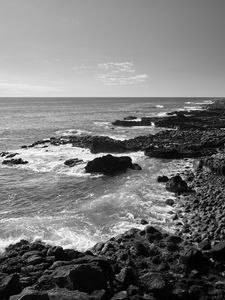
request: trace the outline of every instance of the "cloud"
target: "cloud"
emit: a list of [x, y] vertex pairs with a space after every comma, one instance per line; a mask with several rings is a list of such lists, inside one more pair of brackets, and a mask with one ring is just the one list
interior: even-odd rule
[[146, 74], [137, 74], [137, 72], [134, 67], [134, 64], [131, 62], [110, 62], [106, 63], [101, 63], [97, 65], [99, 72], [97, 75], [97, 79], [106, 85], [117, 85], [121, 86], [132, 85], [136, 85], [140, 84], [144, 82], [148, 79], [148, 75]]

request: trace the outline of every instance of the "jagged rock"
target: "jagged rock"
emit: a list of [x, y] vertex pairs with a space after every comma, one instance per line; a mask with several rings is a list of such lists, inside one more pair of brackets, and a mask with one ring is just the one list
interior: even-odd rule
[[79, 264], [75, 265], [69, 265], [60, 267], [55, 270], [52, 275], [52, 280], [56, 283], [58, 287], [62, 288], [64, 287], [70, 290], [77, 290], [85, 292], [91, 292], [95, 290], [106, 289], [107, 287], [107, 281], [104, 273], [102, 269], [98, 266], [94, 264]]
[[91, 173], [101, 173], [105, 175], [113, 175], [119, 172], [123, 172], [127, 170], [127, 168], [137, 168], [132, 164], [132, 160], [131, 158], [127, 156], [115, 157], [109, 154], [107, 155], [102, 157], [96, 158], [92, 161], [88, 162], [85, 168], [86, 172]]
[[75, 159], [70, 159], [65, 161], [64, 164], [65, 165], [71, 167], [73, 167], [77, 165], [82, 163], [84, 161], [77, 158], [73, 158]]
[[169, 179], [169, 180], [166, 184], [166, 190], [171, 191], [169, 192], [179, 193], [183, 193], [188, 191], [188, 186], [186, 182], [178, 175], [177, 175], [173, 177]]
[[25, 161], [21, 158], [19, 158], [17, 159], [4, 160], [2, 163], [2, 164], [10, 166], [16, 165], [27, 164], [28, 162], [29, 161]]
[[157, 294], [161, 293], [159, 294], [165, 293], [167, 286], [166, 280], [165, 279], [161, 273], [155, 273], [149, 272], [144, 275], [140, 277], [140, 281], [142, 286], [149, 292], [154, 292]]
[[22, 289], [21, 286], [20, 282], [19, 277], [17, 274], [13, 274], [7, 275], [9, 274], [0, 273], [0, 299], [7, 299], [12, 295], [14, 295], [20, 293]]

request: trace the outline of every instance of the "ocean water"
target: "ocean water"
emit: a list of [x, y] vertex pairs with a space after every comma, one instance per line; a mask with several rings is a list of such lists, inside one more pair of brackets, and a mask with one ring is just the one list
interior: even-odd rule
[[[20, 147], [51, 136], [74, 135], [88, 134], [109, 136], [118, 139], [131, 138], [140, 135], [157, 133], [160, 129], [153, 127], [141, 127], [137, 126], [129, 128], [111, 126], [112, 121], [123, 118], [129, 115], [134, 115], [138, 117], [162, 115], [174, 110], [187, 110], [201, 108], [202, 104], [209, 103], [215, 99], [203, 98], [78, 98], [0, 98], [0, 151], [8, 151], [17, 152], [19, 157], [29, 161], [27, 165], [11, 167], [3, 166], [0, 160], [0, 251], [4, 250], [6, 246], [23, 238], [33, 241], [39, 239], [49, 243], [84, 250], [92, 246], [97, 242], [103, 241], [132, 227], [142, 228], [140, 221], [143, 217], [151, 224], [170, 231], [174, 231], [174, 225], [171, 219], [171, 212], [174, 208], [165, 205], [165, 200], [174, 196], [165, 190], [164, 186], [156, 182], [157, 176], [174, 174], [182, 170], [185, 166], [181, 160], [162, 160], [145, 157], [143, 152], [129, 153], [133, 160], [142, 166], [143, 171], [136, 171], [130, 170], [126, 173], [112, 177], [102, 176], [93, 176], [85, 173], [84, 169], [86, 162], [102, 154], [92, 155], [89, 150], [66, 145], [58, 147], [52, 145], [47, 148], [37, 147], [26, 150]], [[65, 167], [64, 161], [70, 158], [78, 158], [83, 159], [84, 163], [73, 168]], [[192, 164], [191, 160], [186, 162], [186, 166]]]

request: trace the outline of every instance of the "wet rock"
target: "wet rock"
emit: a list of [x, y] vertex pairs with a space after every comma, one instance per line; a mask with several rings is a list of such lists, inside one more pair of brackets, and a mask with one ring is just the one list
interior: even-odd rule
[[72, 159], [70, 159], [65, 161], [64, 164], [65, 165], [71, 167], [73, 167], [79, 164], [83, 163], [83, 160], [76, 158]]
[[104, 156], [102, 157], [96, 158], [93, 160], [88, 162], [85, 168], [86, 172], [91, 173], [101, 173], [105, 175], [113, 175], [119, 172], [123, 172], [127, 170], [129, 168], [133, 168], [132, 160], [131, 158], [127, 156], [115, 157], [109, 154], [109, 155]]
[[179, 193], [183, 193], [188, 191], [188, 186], [186, 182], [178, 175], [175, 176], [171, 178], [170, 178], [166, 185], [166, 190], [171, 191], [169, 192]]
[[1, 163], [4, 165], [11, 166], [16, 165], [27, 164], [28, 162], [29, 161], [25, 161], [21, 158], [17, 158], [19, 159], [15, 159], [5, 160]]
[[167, 205], [172, 206], [174, 205], [175, 201], [172, 199], [167, 199], [165, 202]]
[[164, 176], [158, 176], [157, 178], [157, 182], [168, 182], [169, 178], [167, 176], [163, 175]]

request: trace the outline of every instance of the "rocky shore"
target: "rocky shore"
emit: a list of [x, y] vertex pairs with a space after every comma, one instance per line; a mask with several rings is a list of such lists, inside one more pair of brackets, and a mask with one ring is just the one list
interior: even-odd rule
[[[32, 243], [25, 241], [9, 246], [0, 257], [0, 299], [21, 300], [68, 300], [72, 299], [95, 300], [137, 300], [141, 299], [156, 300], [225, 300], [225, 212], [225, 148], [225, 101], [218, 101], [204, 110], [185, 113], [176, 112], [162, 120], [154, 120], [155, 124], [179, 129], [163, 131], [155, 135], [150, 135], [124, 141], [118, 141], [105, 137], [99, 137], [87, 136], [83, 137], [71, 136], [51, 139], [37, 142], [24, 148], [66, 144], [70, 143], [75, 146], [88, 147], [93, 153], [104, 152], [118, 153], [143, 150], [149, 157], [166, 158], [181, 158], [190, 157], [195, 158], [194, 167], [194, 172], [190, 171], [168, 178], [162, 175], [158, 180], [169, 191], [176, 193], [176, 202], [169, 205], [176, 205], [176, 212], [172, 217], [177, 226], [175, 234], [170, 234], [148, 225], [141, 230], [137, 229], [132, 229], [103, 243], [98, 243], [91, 249], [82, 253], [72, 249], [65, 249], [44, 244], [40, 241]], [[6, 152], [0, 155], [7, 160], [18, 159]], [[133, 117], [123, 121], [137, 123]], [[126, 158], [129, 168], [133, 166], [130, 160]], [[73, 160], [67, 164], [78, 163]]]

